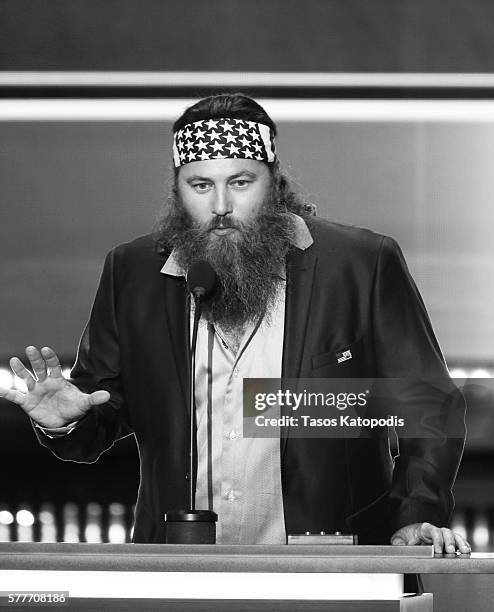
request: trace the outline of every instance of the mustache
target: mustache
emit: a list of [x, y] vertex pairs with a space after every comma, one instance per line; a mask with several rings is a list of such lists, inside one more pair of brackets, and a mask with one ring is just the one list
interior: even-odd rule
[[223, 229], [230, 228], [240, 230], [242, 230], [242, 225], [229, 216], [215, 216], [208, 224], [206, 230], [211, 231], [217, 229]]

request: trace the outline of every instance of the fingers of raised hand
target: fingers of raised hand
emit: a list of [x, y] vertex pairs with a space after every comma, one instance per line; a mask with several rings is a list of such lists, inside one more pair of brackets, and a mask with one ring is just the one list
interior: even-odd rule
[[17, 357], [14, 357], [10, 359], [9, 363], [14, 374], [25, 382], [28, 391], [32, 391], [36, 384], [32, 374], [29, 371]]
[[27, 357], [34, 372], [34, 376], [22, 363], [19, 359], [15, 357], [10, 360], [11, 367], [15, 374], [23, 380], [27, 384], [28, 391], [32, 391], [36, 382], [42, 382], [46, 379], [48, 375], [53, 378], [62, 378], [61, 366], [58, 358], [55, 352], [50, 347], [45, 347], [40, 350], [33, 346], [28, 346], [25, 351]]
[[42, 382], [46, 379], [47, 375], [47, 367], [45, 361], [37, 347], [33, 346], [28, 346], [25, 350], [25, 354], [29, 361], [37, 381]]
[[62, 378], [63, 376], [60, 362], [54, 350], [49, 347], [43, 347], [41, 350], [41, 355], [46, 365], [50, 372], [50, 376], [54, 378]]
[[3, 397], [9, 401], [13, 402], [22, 407], [25, 399], [25, 395], [21, 392], [17, 390], [13, 389], [0, 388], [0, 397]]
[[105, 403], [110, 400], [110, 392], [103, 390], [99, 390], [92, 393], [87, 396], [88, 398], [89, 406], [93, 406]]

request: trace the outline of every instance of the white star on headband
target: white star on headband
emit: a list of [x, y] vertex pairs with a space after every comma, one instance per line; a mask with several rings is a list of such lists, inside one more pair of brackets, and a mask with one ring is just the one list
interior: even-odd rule
[[230, 146], [225, 147], [230, 151], [231, 155], [235, 155], [238, 154], [239, 150], [239, 147], [238, 147], [233, 144], [228, 145]]
[[214, 140], [216, 140], [220, 138], [220, 133], [214, 130], [208, 134], [208, 137]]
[[222, 150], [224, 146], [222, 143], [218, 142], [213, 142], [211, 146], [215, 152], [218, 151]]

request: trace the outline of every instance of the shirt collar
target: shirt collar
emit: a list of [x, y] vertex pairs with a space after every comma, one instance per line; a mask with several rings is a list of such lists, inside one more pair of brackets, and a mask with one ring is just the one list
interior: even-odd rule
[[[305, 250], [313, 244], [313, 239], [309, 229], [303, 218], [293, 213], [289, 212], [294, 224], [294, 233], [290, 243], [297, 248], [301, 250]], [[178, 277], [187, 275], [184, 270], [177, 261], [176, 250], [174, 249], [169, 256], [161, 270], [161, 273]]]

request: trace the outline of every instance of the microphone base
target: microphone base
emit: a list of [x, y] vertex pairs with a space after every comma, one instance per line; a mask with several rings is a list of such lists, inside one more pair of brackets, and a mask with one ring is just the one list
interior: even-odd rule
[[165, 544], [216, 544], [216, 522], [218, 517], [215, 512], [208, 510], [170, 510], [165, 515]]

